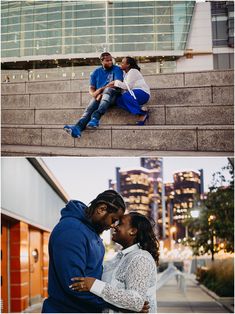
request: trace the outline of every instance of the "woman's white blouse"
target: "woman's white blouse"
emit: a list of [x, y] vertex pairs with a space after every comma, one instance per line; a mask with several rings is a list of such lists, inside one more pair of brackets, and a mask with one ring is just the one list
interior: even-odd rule
[[150, 96], [150, 89], [148, 85], [147, 85], [141, 72], [136, 69], [131, 69], [125, 74], [124, 79], [124, 81], [123, 82], [119, 80], [115, 80], [114, 86], [118, 87], [124, 90], [126, 90], [130, 89], [131, 90], [136, 89], [140, 89], [149, 94]]
[[[148, 301], [150, 307], [149, 312], [156, 313], [157, 309], [156, 294], [156, 273], [157, 275], [156, 265], [154, 260], [150, 253], [144, 250], [140, 249], [138, 244], [136, 244], [120, 252], [111, 260], [105, 263], [102, 278], [102, 280], [95, 280], [90, 291], [103, 299], [107, 302], [112, 304], [119, 308], [122, 308], [130, 310], [134, 312], [140, 312], [143, 307], [145, 301]], [[113, 312], [111, 309], [109, 312]]]

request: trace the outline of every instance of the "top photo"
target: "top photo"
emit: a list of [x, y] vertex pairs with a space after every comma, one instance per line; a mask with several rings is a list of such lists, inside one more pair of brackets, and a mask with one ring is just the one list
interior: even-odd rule
[[13, 1], [1, 0], [1, 114], [1, 156], [8, 156], [155, 156], [232, 156], [234, 151], [234, 5], [233, 1], [166, 1], [140, 0], [34, 1]]

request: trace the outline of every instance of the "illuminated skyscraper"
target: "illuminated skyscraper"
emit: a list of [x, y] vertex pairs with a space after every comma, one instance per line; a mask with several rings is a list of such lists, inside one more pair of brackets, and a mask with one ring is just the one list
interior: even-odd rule
[[177, 228], [177, 238], [182, 238], [188, 235], [184, 226], [184, 221], [188, 218], [190, 214], [190, 210], [193, 208], [195, 199], [199, 197], [203, 192], [203, 169], [198, 172], [190, 171], [186, 171], [178, 172], [174, 174], [174, 202], [173, 219], [173, 223]]
[[125, 200], [127, 207], [127, 211], [137, 211], [151, 218], [155, 221], [157, 226], [158, 232], [160, 238], [165, 238], [165, 228], [166, 224], [165, 211], [165, 206], [163, 189], [162, 160], [161, 158], [141, 158], [141, 167], [136, 169], [120, 170], [120, 168], [116, 168], [116, 186], [113, 181], [108, 184], [112, 189], [115, 186], [117, 190], [121, 193]]

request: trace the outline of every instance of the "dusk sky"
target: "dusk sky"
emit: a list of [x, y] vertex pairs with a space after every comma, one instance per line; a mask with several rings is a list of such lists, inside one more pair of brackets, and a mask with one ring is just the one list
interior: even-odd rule
[[[120, 167], [122, 169], [134, 169], [140, 167], [140, 157], [89, 157], [77, 157], [73, 158], [59, 157], [44, 157], [43, 160], [58, 180], [71, 199], [77, 199], [82, 201], [87, 204], [101, 192], [108, 188], [108, 180], [111, 179], [115, 180], [115, 173], [116, 167]], [[173, 173], [180, 171], [189, 170], [198, 171], [198, 169], [204, 169], [204, 188], [206, 192], [211, 184], [213, 173], [220, 170], [224, 166], [228, 164], [227, 158], [223, 157], [213, 158], [215, 157], [163, 157], [163, 164], [164, 182], [173, 182]]]

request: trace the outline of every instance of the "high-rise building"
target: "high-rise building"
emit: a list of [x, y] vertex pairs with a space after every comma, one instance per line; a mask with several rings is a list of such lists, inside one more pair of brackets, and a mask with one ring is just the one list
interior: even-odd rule
[[147, 216], [151, 216], [150, 206], [149, 189], [149, 170], [142, 168], [138, 169], [119, 171], [120, 188], [120, 192], [123, 196], [127, 206], [127, 211], [137, 211]]
[[166, 226], [166, 237], [169, 237], [170, 233], [170, 227], [174, 225], [173, 217], [174, 203], [174, 187], [173, 183], [164, 183], [165, 193], [165, 199], [166, 215], [167, 219], [165, 220], [167, 221]]
[[224, 69], [229, 68], [233, 68], [234, 64], [233, 48], [234, 48], [234, 1], [211, 1], [211, 7], [212, 29], [213, 51], [213, 60], [215, 69], [223, 68]]
[[188, 218], [190, 214], [190, 210], [193, 208], [195, 199], [200, 198], [200, 196], [203, 192], [203, 170], [200, 170], [200, 172], [190, 171], [184, 171], [178, 172], [174, 174], [174, 184], [173, 182], [174, 190], [174, 200], [173, 219], [173, 223], [177, 228], [176, 234], [178, 239], [187, 236], [187, 231], [184, 225], [184, 221]]
[[13, 68], [24, 69], [78, 65], [91, 65], [97, 64], [100, 53], [104, 51], [110, 51], [114, 57], [119, 58], [128, 55], [139, 57], [139, 61], [150, 62], [149, 66], [142, 68], [150, 73], [157, 73], [178, 71], [213, 70], [213, 55], [215, 68], [232, 68], [233, 40], [233, 1], [212, 1], [200, 3], [191, 1], [120, 0], [52, 1], [21, 1], [3, 0], [1, 4], [1, 41], [3, 69], [9, 69]]
[[127, 206], [127, 211], [137, 211], [153, 219], [156, 223], [159, 237], [164, 239], [166, 235], [166, 225], [168, 221], [166, 223], [165, 207], [163, 185], [163, 181], [162, 158], [141, 158], [141, 167], [136, 169], [120, 170], [120, 168], [116, 168], [116, 183], [112, 182], [108, 182], [111, 188], [115, 187], [123, 196]]
[[150, 170], [150, 192], [151, 206], [152, 216], [158, 225], [159, 234], [163, 240], [166, 236], [166, 230], [168, 226], [168, 222], [166, 218], [165, 203], [165, 191], [163, 187], [163, 158], [152, 158], [142, 157], [141, 160], [141, 166], [142, 166]]

